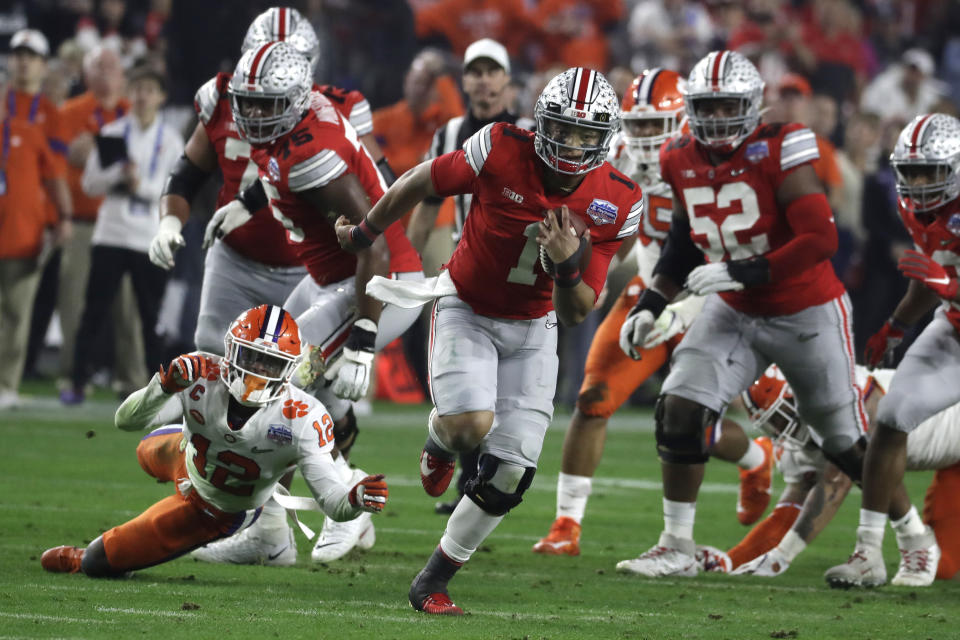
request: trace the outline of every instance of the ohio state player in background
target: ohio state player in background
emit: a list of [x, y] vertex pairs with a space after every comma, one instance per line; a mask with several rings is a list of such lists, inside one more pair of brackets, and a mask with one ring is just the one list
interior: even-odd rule
[[[832, 586], [852, 586], [882, 584], [886, 577], [881, 548], [888, 504], [894, 499], [904, 471], [908, 436], [921, 422], [943, 409], [960, 401], [960, 387], [955, 382], [960, 374], [960, 297], [958, 293], [958, 268], [960, 258], [960, 121], [946, 114], [928, 114], [915, 118], [901, 133], [890, 159], [896, 174], [899, 213], [916, 246], [901, 258], [898, 267], [910, 280], [907, 291], [886, 324], [867, 342], [866, 357], [869, 366], [877, 366], [902, 339], [904, 331], [939, 303], [941, 308], [902, 358], [887, 394], [879, 403], [865, 465], [861, 513], [855, 550], [846, 563], [830, 569], [825, 576]], [[914, 579], [903, 584], [926, 586], [933, 582], [940, 551], [930, 531], [921, 529], [911, 532], [916, 542], [910, 546]]]
[[[322, 403], [288, 383], [304, 355], [296, 321], [280, 306], [262, 305], [243, 312], [224, 333], [225, 354], [222, 358], [193, 352], [176, 358], [165, 371], [155, 374], [147, 386], [128, 397], [116, 412], [115, 425], [125, 431], [141, 430], [183, 416], [183, 424], [157, 428], [139, 442], [136, 455], [143, 470], [161, 482], [174, 482], [176, 491], [133, 519], [109, 530], [84, 548], [64, 545], [44, 551], [40, 563], [46, 571], [75, 573], [81, 571], [91, 577], [116, 577], [130, 571], [170, 561], [205, 543], [234, 534], [254, 520], [292, 463], [299, 467], [315, 499], [329, 517], [346, 520], [383, 509], [389, 493], [382, 475], [368, 476], [348, 485], [343, 482], [331, 456], [333, 449], [333, 422]], [[296, 560], [295, 548], [286, 551], [288, 565]], [[167, 415], [171, 402], [177, 410]]]
[[[592, 478], [600, 462], [609, 418], [635, 390], [665, 363], [702, 306], [703, 298], [691, 295], [669, 307], [658, 319], [659, 329], [647, 337], [641, 360], [635, 361], [622, 352], [618, 345], [620, 326], [650, 279], [668, 232], [672, 210], [672, 192], [660, 175], [659, 151], [664, 143], [680, 135], [687, 125], [681, 90], [684, 79], [675, 71], [657, 68], [645, 71], [633, 80], [621, 103], [623, 127], [609, 161], [641, 186], [645, 198], [644, 215], [636, 236], [625, 241], [618, 255], [630, 250], [637, 263], [637, 275], [630, 280], [595, 334], [587, 358], [584, 379], [563, 447], [561, 471], [558, 478], [556, 518], [548, 534], [533, 546], [533, 552], [554, 555], [579, 555], [581, 523], [592, 487]], [[772, 459], [769, 452], [745, 436], [740, 444], [745, 451], [738, 463], [743, 467], [738, 517], [747, 525], [761, 516], [769, 501], [769, 481]]]
[[[430, 358], [431, 391], [436, 407], [428, 418], [428, 439], [420, 458], [421, 480], [428, 495], [440, 496], [453, 477], [455, 454], [482, 446], [479, 471], [449, 519], [439, 546], [410, 586], [409, 599], [414, 608], [433, 614], [461, 615], [463, 611], [447, 595], [447, 583], [512, 508], [518, 505], [532, 480], [546, 430], [552, 416], [557, 364], [556, 323], [579, 324], [593, 307], [606, 276], [608, 264], [623, 240], [636, 232], [642, 212], [642, 193], [637, 185], [604, 161], [621, 118], [614, 90], [599, 72], [573, 67], [550, 80], [536, 103], [536, 134], [505, 123], [489, 124], [464, 142], [463, 148], [422, 164], [403, 175], [357, 227], [343, 217], [336, 224], [342, 247], [366, 248], [408, 210], [427, 197], [471, 193], [472, 202], [458, 247], [429, 292], [409, 293], [421, 304], [435, 297]], [[574, 215], [588, 228], [581, 239], [569, 231]], [[592, 239], [592, 258], [583, 266], [582, 253]]]
[[[620, 346], [634, 358], [664, 307], [684, 288], [708, 297], [702, 311], [674, 353], [671, 371], [664, 383], [655, 413], [657, 446], [662, 465], [665, 529], [656, 545], [638, 557], [618, 563], [617, 570], [653, 577], [669, 575], [694, 576], [697, 572], [693, 535], [696, 501], [707, 458], [703, 430], [717, 421], [728, 403], [755, 380], [771, 362], [777, 363], [795, 391], [801, 415], [822, 437], [824, 451], [850, 476], [859, 481], [865, 447], [865, 418], [854, 383], [849, 299], [829, 262], [838, 242], [830, 208], [810, 163], [819, 156], [813, 132], [797, 124], [759, 125], [763, 83], [755, 67], [740, 53], [715, 50], [698, 62], [690, 73], [684, 95], [692, 134], [675, 139], [661, 151], [661, 173], [674, 192], [674, 213], [666, 245], [654, 271], [654, 277], [623, 325]], [[899, 519], [911, 513], [915, 524], [923, 529], [902, 488], [893, 515]]]

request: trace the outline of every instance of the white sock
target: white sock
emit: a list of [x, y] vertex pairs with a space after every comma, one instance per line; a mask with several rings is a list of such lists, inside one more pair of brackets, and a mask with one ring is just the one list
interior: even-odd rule
[[857, 529], [857, 534], [858, 544], [862, 544], [866, 546], [879, 547], [882, 545], [884, 530], [887, 520], [887, 514], [861, 508], [860, 513], [860, 523]]
[[750, 439], [747, 451], [736, 463], [739, 468], [746, 470], [752, 470], [762, 465], [765, 460], [765, 456], [763, 448], [754, 441]]
[[781, 553], [787, 561], [792, 562], [805, 548], [808, 544], [791, 528], [781, 540], [777, 546]]
[[897, 535], [898, 539], [904, 536], [915, 536], [924, 533], [925, 527], [915, 507], [912, 505], [907, 514], [901, 518], [895, 521], [891, 521], [891, 525]]
[[440, 541], [440, 546], [443, 552], [451, 559], [462, 563], [467, 561], [486, 538], [498, 525], [502, 521], [504, 516], [494, 516], [485, 512], [469, 498], [463, 498], [459, 503], [447, 522], [446, 529]]
[[587, 501], [592, 489], [592, 478], [588, 476], [571, 475], [560, 472], [558, 477], [557, 490], [557, 503], [556, 518], [568, 517], [580, 524], [583, 518]]
[[256, 523], [261, 528], [269, 529], [276, 528], [283, 528], [287, 526], [286, 517], [286, 510], [282, 507], [271, 497], [264, 505], [260, 515]]
[[675, 537], [687, 540], [692, 540], [696, 509], [696, 502], [678, 502], [663, 498], [663, 507], [665, 527], [665, 532]]

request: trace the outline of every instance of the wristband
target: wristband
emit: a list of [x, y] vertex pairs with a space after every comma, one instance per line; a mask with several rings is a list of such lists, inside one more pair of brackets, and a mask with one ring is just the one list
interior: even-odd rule
[[905, 332], [910, 329], [913, 325], [900, 322], [895, 317], [891, 316], [888, 320], [888, 324], [895, 330]]
[[748, 287], [762, 284], [766, 284], [771, 281], [769, 261], [762, 256], [746, 259], [727, 261], [727, 268], [729, 276]]
[[382, 231], [368, 221], [366, 217], [351, 230], [351, 240], [355, 247], [364, 249], [371, 246]]
[[653, 315], [657, 319], [667, 306], [668, 302], [664, 296], [651, 288], [646, 288], [641, 293], [636, 304], [628, 315], [628, 317], [643, 310], [649, 310]]

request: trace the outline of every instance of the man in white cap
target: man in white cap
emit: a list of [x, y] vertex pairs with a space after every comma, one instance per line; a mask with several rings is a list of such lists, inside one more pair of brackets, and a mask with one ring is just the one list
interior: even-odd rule
[[[460, 148], [465, 140], [488, 124], [503, 121], [528, 129], [533, 129], [533, 122], [527, 118], [519, 118], [509, 111], [510, 60], [506, 48], [494, 39], [484, 38], [470, 44], [465, 51], [463, 62], [462, 88], [469, 101], [467, 114], [453, 118], [435, 131], [428, 156], [428, 160]], [[444, 198], [432, 197], [425, 200], [415, 209], [408, 226], [407, 234], [416, 250], [423, 254], [430, 235], [433, 230]], [[471, 204], [471, 194], [455, 196], [455, 228], [450, 242], [443, 242], [434, 257], [435, 264], [445, 263], [450, 256], [458, 240]], [[460, 455], [461, 474], [457, 484], [460, 493], [452, 502], [441, 502], [436, 505], [437, 513], [451, 514], [462, 494], [467, 480], [476, 473], [478, 461], [476, 452]]]
[[932, 55], [922, 48], [911, 48], [903, 53], [899, 64], [893, 65], [875, 78], [865, 89], [861, 99], [861, 110], [876, 113], [886, 122], [895, 121], [903, 125], [918, 115], [934, 111], [936, 105], [945, 95], [944, 84], [934, 78], [935, 64]]
[[68, 239], [71, 232], [71, 221], [73, 210], [69, 188], [66, 181], [66, 145], [57, 107], [40, 91], [47, 73], [46, 60], [49, 54], [49, 43], [40, 30], [22, 29], [13, 35], [10, 42], [9, 68], [10, 72], [10, 85], [3, 96], [9, 116], [17, 120], [40, 127], [54, 154], [54, 177], [47, 181], [46, 187], [55, 211], [48, 206], [49, 221], [56, 231], [58, 244]]

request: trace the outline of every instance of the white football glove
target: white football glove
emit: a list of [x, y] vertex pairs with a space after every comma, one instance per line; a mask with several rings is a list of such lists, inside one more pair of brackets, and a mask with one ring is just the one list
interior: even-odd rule
[[780, 575], [786, 571], [791, 564], [782, 553], [777, 546], [766, 553], [740, 566], [732, 572], [732, 575], [751, 575], [765, 577], [775, 577]]
[[185, 242], [180, 232], [183, 226], [181, 221], [176, 216], [166, 215], [160, 221], [158, 231], [151, 242], [148, 253], [150, 261], [155, 265], [166, 270], [174, 268], [174, 254], [176, 250], [184, 246]]
[[725, 291], [738, 291], [744, 289], [744, 284], [730, 275], [727, 263], [723, 262], [717, 262], [699, 266], [689, 273], [686, 282], [686, 288], [696, 295], [705, 295]]
[[365, 396], [369, 386], [375, 353], [374, 348], [377, 332], [377, 325], [369, 318], [360, 318], [355, 322], [341, 355], [325, 369], [324, 378], [332, 382], [331, 391], [340, 398], [355, 401]]
[[202, 248], [207, 249], [211, 247], [216, 239], [224, 237], [250, 220], [253, 216], [238, 199], [233, 199], [214, 213], [205, 230]]
[[623, 352], [634, 360], [640, 360], [640, 353], [647, 336], [653, 330], [655, 319], [652, 312], [646, 308], [638, 312], [629, 314], [620, 330], [619, 343]]
[[667, 306], [663, 313], [657, 318], [652, 331], [648, 334], [643, 346], [644, 349], [649, 349], [669, 340], [678, 335], [687, 331], [703, 306], [704, 297], [689, 295], [684, 298]]

